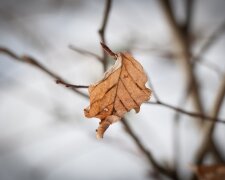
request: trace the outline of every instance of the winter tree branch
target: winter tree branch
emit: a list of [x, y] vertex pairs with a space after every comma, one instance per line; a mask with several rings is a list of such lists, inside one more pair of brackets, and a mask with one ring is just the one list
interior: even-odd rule
[[[66, 80], [65, 80], [57, 74], [52, 71], [40, 63], [35, 59], [32, 57], [28, 55], [26, 55], [20, 56], [15, 53], [7, 48], [3, 47], [0, 47], [0, 53], [10, 56], [11, 58], [20, 62], [29, 64], [37, 68], [43, 72], [44, 72], [51, 77], [56, 80], [60, 81], [61, 83], [68, 84]], [[84, 97], [89, 97], [86, 94], [80, 91], [76, 88], [71, 88], [71, 90], [75, 92]]]
[[[103, 18], [102, 24], [98, 32], [99, 32], [99, 35], [102, 43], [105, 44], [106, 44], [105, 35], [105, 31], [108, 21], [110, 11], [112, 2], [111, 0], [105, 0], [106, 4], [105, 3], [105, 8]], [[102, 49], [103, 57], [103, 66], [105, 72], [107, 68], [107, 55], [105, 51], [103, 50]]]

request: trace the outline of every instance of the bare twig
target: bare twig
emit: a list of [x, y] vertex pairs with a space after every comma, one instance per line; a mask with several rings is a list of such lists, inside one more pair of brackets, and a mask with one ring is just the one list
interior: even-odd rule
[[[104, 51], [115, 59], [117, 59], [117, 54], [112, 51], [107, 45], [102, 42], [100, 42], [101, 45]], [[103, 58], [104, 58], [104, 57], [103, 56]]]
[[60, 80], [56, 80], [57, 85], [58, 84], [61, 84], [65, 86], [65, 87], [72, 88], [87, 88], [90, 86], [82, 85], [77, 85], [69, 84], [65, 82]]
[[219, 37], [224, 34], [225, 30], [225, 21], [223, 21], [216, 29], [209, 37], [200, 50], [198, 54], [195, 55], [192, 59], [193, 63], [195, 63], [203, 60], [202, 55], [205, 54], [216, 41], [219, 40]]
[[[214, 131], [216, 125], [215, 120], [214, 122], [210, 122], [207, 124], [206, 131], [203, 141], [197, 153], [195, 160], [195, 164], [200, 164], [203, 160], [203, 159], [206, 154], [212, 143], [212, 135]], [[217, 118], [221, 109], [223, 101], [224, 101], [225, 97], [225, 75], [221, 83], [220, 88], [219, 86], [218, 92], [215, 98], [214, 104], [212, 108], [211, 116], [215, 119]]]
[[156, 92], [154, 87], [152, 83], [151, 82], [150, 78], [148, 76], [148, 83], [156, 100], [156, 101], [160, 101], [160, 99], [157, 93]]
[[[205, 59], [201, 57], [205, 54], [216, 41], [220, 39], [219, 38], [225, 31], [225, 21], [223, 21], [209, 37], [207, 40], [203, 45], [200, 50], [196, 55], [192, 56], [192, 64], [193, 68], [195, 67], [195, 63], [197, 63], [206, 67], [215, 72], [216, 72], [219, 77], [224, 74], [219, 67], [214, 64], [208, 62], [202, 61]], [[189, 86], [193, 86], [192, 85], [192, 83], [190, 83]], [[189, 87], [190, 90], [191, 87]]]
[[[77, 94], [77, 92], [82, 93], [82, 96], [87, 97], [88, 97], [87, 95], [77, 90], [77, 88], [87, 88], [90, 86], [82, 85], [73, 85], [68, 83], [64, 80], [58, 75], [49, 70], [38, 62], [38, 61], [34, 59], [29, 56], [18, 56], [10, 50], [5, 48], [1, 48], [0, 46], [0, 53], [3, 53], [8, 55], [17, 60], [21, 62], [27, 63], [36, 67], [47, 74], [55, 79], [57, 83], [65, 85], [67, 87], [72, 87], [71, 91], [72, 90], [75, 91]], [[147, 102], [147, 104], [149, 104], [160, 105], [187, 115], [195, 117], [203, 117], [209, 120], [211, 120], [216, 122], [225, 123], [225, 121], [219, 119], [206, 116], [202, 114], [191, 112], [186, 111], [182, 109], [163, 102], [160, 100], [155, 101], [157, 102]], [[152, 85], [150, 87], [154, 89]]]
[[187, 36], [187, 38], [189, 38], [191, 27], [192, 23], [191, 25], [193, 15], [194, 3], [195, 3], [194, 0], [187, 0], [185, 1], [186, 3], [186, 21], [184, 25], [184, 31]]
[[146, 104], [149, 104], [160, 105], [164, 107], [166, 107], [173, 110], [181, 113], [185, 115], [187, 115], [193, 117], [201, 118], [208, 121], [213, 121], [219, 123], [225, 124], [225, 120], [219, 119], [220, 118], [210, 117], [203, 114], [192, 112], [187, 111], [182, 109], [178, 107], [173, 106], [169, 104], [165, 103], [161, 101], [157, 101], [155, 102], [146, 102]]
[[[56, 80], [60, 80], [58, 81], [65, 83], [63, 84], [67, 84], [67, 82], [61, 77], [57, 74], [53, 72], [40, 63], [35, 59], [27, 55], [21, 56], [16, 55], [14, 52], [6, 48], [2, 47], [0, 47], [0, 53], [6, 54], [7, 55], [13, 58], [13, 59], [18, 61], [21, 62], [29, 64], [39, 69], [47, 74], [51, 77], [55, 79]], [[71, 88], [71, 90], [75, 92], [84, 97], [89, 97], [84, 93], [75, 88]]]
[[101, 62], [102, 60], [102, 58], [98, 55], [92, 52], [79, 48], [78, 48], [73, 45], [69, 45], [69, 48], [74, 51], [80, 54], [85, 55], [91, 56], [95, 58]]
[[[171, 7], [171, 1], [167, 0], [160, 0], [161, 6], [166, 16], [168, 22], [173, 33], [175, 41], [177, 46], [176, 46], [179, 59], [183, 62], [184, 71], [186, 75], [186, 79], [187, 83], [190, 87], [191, 91], [191, 96], [194, 107], [197, 111], [199, 113], [203, 115], [202, 117], [201, 117], [203, 121], [204, 116], [205, 118], [203, 105], [201, 99], [200, 92], [196, 76], [194, 72], [193, 63], [192, 65], [191, 58], [191, 54], [189, 45], [190, 45], [186, 37], [182, 32], [182, 30], [176, 20]], [[206, 129], [202, 128], [203, 132]], [[204, 126], [199, 126], [202, 127], [206, 127]]]
[[[156, 162], [151, 154], [144, 146], [137, 137], [129, 125], [126, 121], [127, 120], [123, 120], [122, 123], [124, 126], [127, 132], [134, 141], [139, 148], [144, 154], [146, 156], [150, 163], [154, 168], [156, 170], [165, 175], [174, 179], [176, 179], [176, 174], [175, 174], [169, 170], [166, 169], [161, 166]], [[101, 44], [103, 49], [103, 55], [102, 59], [104, 70], [106, 70], [107, 64], [107, 53], [115, 59], [117, 58], [117, 55], [106, 46], [105, 37], [105, 29], [107, 22], [111, 5], [111, 0], [106, 0], [106, 4], [103, 21], [102, 27], [100, 28], [99, 32], [101, 40]]]
[[[102, 43], [106, 44], [105, 35], [105, 31], [107, 24], [110, 11], [111, 7], [111, 2], [113, 1], [109, 0], [105, 0], [106, 4], [105, 3], [105, 8], [103, 18], [102, 24], [98, 32], [99, 32], [99, 33], [101, 40]], [[105, 72], [107, 68], [107, 56], [105, 51], [104, 50], [103, 48], [103, 67]]]
[[[172, 60], [176, 58], [176, 53], [175, 53], [170, 50], [159, 49], [161, 48], [159, 46], [158, 48], [156, 47], [154, 48], [154, 52], [150, 49], [152, 48], [144, 48], [146, 49], [142, 48], [142, 49], [137, 47], [136, 49], [136, 47], [131, 50], [135, 50], [139, 51], [137, 50], [145, 51], [149, 53], [150, 52], [151, 54], [155, 53], [157, 57], [158, 56], [164, 58], [162, 59]], [[220, 78], [223, 73], [223, 72], [218, 65], [208, 62], [201, 60], [200, 61], [196, 61], [195, 63], [199, 63], [198, 64], [207, 68], [212, 71]], [[205, 58], [204, 59], [205, 61]]]
[[[129, 125], [126, 121], [127, 120], [122, 120], [122, 124], [123, 124], [128, 134], [134, 141], [139, 148], [144, 154], [147, 158], [150, 163], [154, 168], [154, 169], [167, 176], [173, 179], [176, 179], [176, 174], [173, 172], [161, 166], [156, 162], [151, 154], [144, 146], [137, 137]], [[111, 0], [106, 0], [106, 4], [105, 9], [103, 21], [102, 25], [99, 31], [100, 36], [101, 40], [101, 44], [103, 49], [103, 55], [102, 60], [104, 71], [106, 70], [107, 66], [107, 53], [115, 59], [117, 59], [117, 54], [116, 54], [106, 46], [105, 37], [105, 30], [108, 19], [109, 14], [111, 5]]]
[[[177, 23], [174, 15], [172, 9], [171, 5], [169, 0], [160, 0], [162, 7], [163, 10], [166, 16], [168, 22], [173, 33], [175, 40], [176, 40], [177, 48], [179, 51], [179, 59], [182, 61], [186, 76], [186, 81], [188, 85], [191, 90], [191, 96], [193, 104], [198, 113], [204, 115], [204, 108], [201, 100], [200, 91], [198, 85], [198, 83], [194, 70], [191, 60], [191, 53], [190, 44], [188, 40], [187, 42], [187, 38], [189, 35], [186, 30], [186, 34], [183, 32], [181, 26]], [[202, 120], [203, 120], [205, 116], [201, 116]], [[202, 129], [203, 131], [204, 133], [204, 129]]]
[[173, 13], [171, 5], [169, 0], [160, 0], [161, 6], [169, 25], [173, 34], [176, 44], [177, 51], [178, 57], [181, 62], [183, 65], [184, 70], [186, 77], [187, 84], [191, 84], [192, 85], [191, 92], [191, 96], [193, 104], [195, 108], [200, 114], [204, 114], [203, 107], [200, 97], [200, 94], [197, 81], [194, 73], [190, 59], [191, 55], [189, 45], [186, 38], [182, 32], [182, 30], [177, 22]]
[[125, 129], [130, 136], [134, 141], [135, 143], [144, 154], [147, 158], [148, 162], [149, 160], [150, 165], [152, 165], [155, 170], [173, 179], [177, 179], [177, 176], [175, 172], [169, 169], [162, 167], [162, 165], [158, 164], [158, 163], [154, 158], [154, 157], [149, 150], [147, 150], [145, 146], [141, 143], [141, 141], [134, 132], [130, 126], [125, 118], [123, 118], [122, 121], [121, 121]]

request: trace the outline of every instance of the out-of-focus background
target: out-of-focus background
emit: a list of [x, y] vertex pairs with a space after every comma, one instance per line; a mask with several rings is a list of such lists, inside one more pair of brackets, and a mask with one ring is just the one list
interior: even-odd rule
[[[153, 179], [154, 173], [145, 157], [119, 123], [112, 125], [107, 131], [103, 140], [96, 140], [95, 133], [99, 121], [95, 118], [91, 119], [84, 118], [83, 109], [89, 105], [88, 100], [56, 84], [54, 80], [36, 68], [24, 63], [20, 63], [7, 56], [0, 54], [0, 180], [40, 180], [105, 179], [109, 180], [122, 179], [138, 180]], [[86, 1], [78, 0], [0, 0], [0, 46], [8, 48], [20, 55], [27, 54], [37, 59], [44, 65], [74, 84], [88, 85], [100, 79], [103, 74], [102, 64], [93, 57], [80, 54], [68, 48], [71, 44], [77, 47], [101, 55], [102, 52], [98, 30], [102, 22], [105, 3], [103, 0]], [[177, 107], [186, 87], [185, 76], [177, 59], [173, 56], [174, 44], [171, 31], [160, 4], [157, 0], [143, 0], [139, 1], [119, 0], [113, 1], [105, 34], [108, 46], [116, 52], [128, 50], [140, 61], [151, 80], [158, 95], [164, 101]], [[137, 115], [132, 111], [126, 116], [132, 128], [142, 142], [152, 153], [158, 162], [166, 166], [173, 166], [175, 162], [179, 171], [178, 174], [185, 179], [189, 179], [195, 151], [199, 148], [202, 136], [195, 120], [188, 116], [182, 116], [179, 122], [179, 129], [175, 127], [174, 117], [175, 111], [159, 106], [144, 104]], [[220, 74], [225, 72], [225, 38], [222, 34], [213, 45], [203, 56], [205, 65], [199, 64], [195, 70], [200, 84], [200, 91], [206, 113], [210, 112], [219, 85], [222, 80]], [[194, 44], [191, 49], [196, 54], [208, 38], [225, 19], [225, 0], [196, 0], [192, 17], [192, 30]], [[225, 156], [225, 125], [218, 124], [213, 135], [217, 146], [222, 155]], [[173, 0], [173, 9], [178, 22], [182, 22], [185, 18], [185, 0]], [[192, 105], [188, 100], [187, 104], [182, 104], [181, 108], [194, 111]], [[222, 105], [219, 118], [225, 118], [225, 105]], [[204, 162], [211, 162], [212, 158], [208, 156]], [[211, 69], [216, 66], [216, 71]]]

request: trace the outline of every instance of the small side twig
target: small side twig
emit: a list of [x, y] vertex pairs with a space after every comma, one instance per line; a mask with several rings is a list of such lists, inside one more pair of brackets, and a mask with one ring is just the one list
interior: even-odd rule
[[156, 92], [154, 87], [152, 83], [151, 82], [150, 78], [148, 76], [148, 83], [156, 100], [156, 101], [160, 101], [160, 99], [157, 93]]
[[219, 37], [224, 34], [225, 30], [225, 21], [223, 21], [216, 29], [209, 37], [205, 43], [203, 45], [200, 50], [198, 54], [197, 54], [192, 58], [192, 62], [193, 64], [195, 63], [203, 60], [202, 55], [205, 54], [216, 41], [219, 40]]
[[156, 161], [154, 157], [151, 153], [151, 152], [147, 150], [145, 146], [141, 143], [141, 141], [134, 132], [130, 126], [125, 118], [123, 118], [122, 121], [121, 121], [125, 129], [130, 136], [131, 136], [135, 143], [147, 158], [147, 159], [152, 167], [153, 166], [155, 170], [173, 179], [177, 179], [177, 176], [175, 172], [169, 169], [163, 167]]
[[107, 45], [102, 42], [100, 42], [101, 45], [104, 51], [115, 59], [117, 59], [117, 54], [112, 51]]
[[189, 37], [192, 24], [192, 18], [194, 15], [193, 11], [194, 9], [194, 3], [196, 3], [192, 0], [188, 0], [184, 1], [186, 2], [186, 21], [184, 25], [184, 34], [188, 35], [187, 36], [188, 39]]
[[82, 85], [76, 85], [70, 84], [58, 79], [59, 80], [56, 80], [57, 85], [58, 84], [61, 84], [65, 86], [65, 87], [72, 88], [87, 88], [90, 86]]
[[[67, 84], [66, 80], [65, 80], [57, 74], [52, 71], [37, 61], [37, 60], [30, 56], [26, 55], [22, 56], [18, 56], [17, 54], [10, 50], [6, 48], [2, 47], [0, 47], [0, 53], [2, 53], [9, 56], [15, 60], [17, 60], [17, 61], [29, 64], [37, 68], [43, 72], [44, 72], [50, 76], [51, 77], [64, 83], [65, 84]], [[84, 97], [89, 97], [84, 93], [82, 92], [77, 89], [73, 88], [70, 89], [75, 92]]]
[[181, 28], [175, 17], [174, 13], [172, 9], [171, 1], [165, 0], [161, 0], [158, 2], [160, 2], [162, 10], [164, 13], [174, 37], [174, 42], [176, 43], [177, 57], [179, 57], [181, 63], [182, 63], [186, 77], [186, 80], [187, 84], [191, 84], [192, 88], [191, 89], [191, 99], [194, 107], [200, 114], [204, 114], [204, 107], [202, 103], [202, 99], [201, 99], [199, 86], [197, 78], [192, 66], [191, 59], [191, 53], [189, 43], [187, 43], [187, 40], [183, 33]]
[[149, 104], [160, 105], [164, 107], [166, 107], [173, 110], [189, 116], [194, 117], [200, 118], [204, 118], [204, 120], [211, 121], [213, 121], [219, 123], [225, 124], [225, 120], [224, 120], [217, 118], [207, 116], [203, 114], [192, 112], [187, 111], [182, 109], [178, 107], [173, 106], [169, 104], [165, 103], [161, 101], [158, 101], [154, 102], [146, 102], [146, 104]]
[[[2, 53], [6, 54], [14, 59], [18, 60], [18, 61], [27, 63], [36, 67], [55, 79], [59, 80], [57, 82], [66, 86], [71, 87], [73, 87], [70, 89], [74, 92], [82, 94], [85, 98], [89, 97], [76, 89], [77, 88], [88, 88], [88, 86], [80, 85], [72, 85], [68, 83], [59, 76], [60, 75], [55, 74], [51, 71], [42, 65], [36, 60], [32, 58], [29, 56], [18, 56], [10, 50], [5, 48], [0, 48], [0, 53]], [[135, 134], [129, 125], [126, 121], [122, 121], [123, 124], [128, 133], [132, 138], [143, 153], [144, 153], [148, 160], [154, 168], [163, 174], [173, 179], [177, 179], [177, 176], [175, 171], [165, 168], [158, 164], [150, 152], [144, 146]], [[166, 107], [190, 116], [194, 116], [198, 117], [203, 115], [196, 113], [188, 112], [179, 108], [176, 108], [171, 105], [161, 102], [163, 101], [158, 100], [156, 103], [152, 102], [149, 103], [154, 104], [160, 105]], [[204, 116], [205, 119], [210, 119], [217, 120], [214, 122], [219, 122], [223, 120], [220, 120]]]
[[[59, 83], [69, 87], [73, 87], [70, 89], [77, 93], [82, 94], [82, 96], [87, 98], [88, 96], [82, 92], [76, 89], [79, 88], [87, 88], [90, 86], [82, 85], [73, 85], [68, 83], [61, 77], [57, 74], [54, 73], [48, 69], [44, 66], [40, 64], [37, 60], [34, 59], [29, 56], [18, 56], [12, 51], [6, 48], [0, 47], [0, 53], [3, 53], [13, 58], [14, 59], [24, 63], [27, 63], [36, 67], [50, 76], [55, 79], [56, 79], [57, 83]], [[202, 114], [191, 112], [186, 111], [182, 109], [163, 102], [158, 98], [158, 100], [155, 102], [146, 102], [147, 104], [160, 105], [187, 115], [195, 117], [203, 117], [209, 120], [215, 121], [216, 122], [225, 123], [225, 121], [221, 120], [221, 119], [209, 117]], [[154, 89], [152, 85], [150, 87]]]
[[[107, 24], [110, 11], [111, 7], [111, 2], [113, 1], [109, 0], [106, 0], [105, 8], [103, 18], [102, 24], [98, 32], [99, 32], [99, 35], [102, 43], [106, 44], [105, 35], [105, 31]], [[103, 66], [105, 72], [107, 68], [107, 56], [105, 51], [103, 49]]]
[[[200, 164], [203, 160], [203, 159], [213, 142], [212, 141], [212, 135], [214, 131], [216, 124], [216, 119], [214, 122], [212, 121], [207, 124], [207, 127], [205, 135], [202, 143], [201, 146], [200, 146], [196, 156], [195, 161], [196, 164]], [[214, 104], [212, 108], [211, 116], [214, 117], [215, 120], [218, 116], [224, 101], [225, 101], [225, 75], [221, 83], [215, 98]]]
[[91, 56], [95, 58], [101, 62], [102, 60], [102, 58], [98, 55], [92, 52], [79, 48], [78, 48], [73, 45], [69, 45], [69, 48], [74, 51], [80, 54], [85, 55]]

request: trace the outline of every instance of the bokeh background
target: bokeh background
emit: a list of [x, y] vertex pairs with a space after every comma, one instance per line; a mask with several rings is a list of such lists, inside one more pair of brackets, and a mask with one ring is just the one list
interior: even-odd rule
[[[90, 119], [84, 118], [83, 109], [89, 104], [88, 100], [69, 91], [65, 88], [56, 84], [54, 80], [32, 66], [14, 61], [10, 57], [0, 54], [0, 180], [58, 180], [91, 179], [106, 180], [124, 179], [137, 180], [153, 179], [151, 169], [147, 161], [131, 139], [124, 130], [120, 123], [113, 124], [106, 133], [104, 139], [99, 141], [95, 137], [95, 131], [99, 122], [96, 118]], [[103, 74], [102, 64], [91, 56], [82, 55], [67, 48], [71, 44], [75, 46], [101, 55], [102, 51], [98, 31], [102, 21], [105, 1], [101, 0], [88, 1], [76, 0], [0, 0], [0, 45], [8, 48], [19, 54], [27, 54], [33, 56], [50, 69], [59, 74], [73, 84], [88, 85], [100, 79]], [[113, 1], [106, 32], [107, 45], [116, 52], [128, 50], [141, 62], [150, 78], [155, 90], [162, 100], [176, 106], [181, 98], [186, 87], [182, 70], [173, 55], [174, 49], [172, 35], [161, 8], [158, 0], [143, 0], [139, 1], [129, 0]], [[174, 127], [174, 111], [158, 106], [143, 104], [140, 113], [136, 114], [132, 111], [126, 116], [134, 131], [159, 162], [169, 166], [178, 163], [179, 174], [185, 179], [189, 178], [194, 153], [198, 147], [202, 137], [194, 119], [184, 115], [179, 122], [179, 129]], [[208, 37], [225, 19], [225, 0], [197, 0], [195, 4], [192, 26], [194, 41], [193, 52], [197, 52]], [[206, 113], [210, 109], [222, 77], [205, 65], [199, 65], [196, 70], [200, 82], [201, 96], [204, 101]], [[225, 72], [225, 38], [223, 34], [204, 56], [204, 61], [219, 67], [219, 71]], [[214, 134], [219, 149], [225, 157], [225, 126], [219, 124]], [[173, 0], [173, 7], [178, 21], [184, 21], [184, 0]], [[182, 109], [194, 110], [189, 102], [182, 105]], [[225, 105], [223, 105], [219, 117], [225, 118]], [[174, 142], [178, 142], [179, 146], [175, 148]], [[206, 161], [210, 163], [210, 155]], [[109, 59], [109, 64], [114, 62]], [[88, 90], [83, 90], [86, 94]]]

